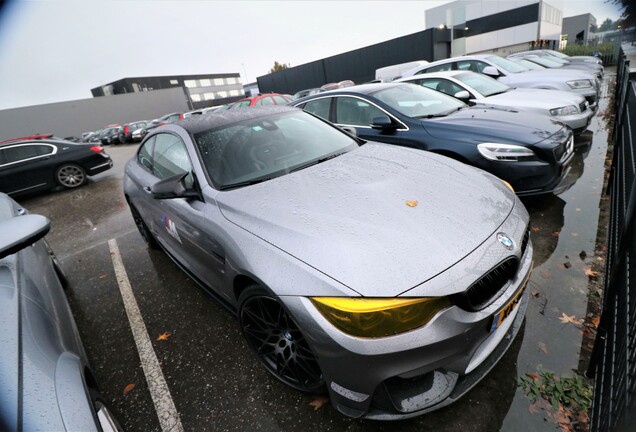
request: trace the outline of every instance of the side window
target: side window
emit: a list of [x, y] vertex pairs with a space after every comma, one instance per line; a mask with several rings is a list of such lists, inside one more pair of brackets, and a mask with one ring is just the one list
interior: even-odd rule
[[261, 105], [266, 106], [273, 105], [275, 104], [273, 98], [268, 96], [261, 99]]
[[40, 147], [46, 147], [50, 149], [51, 148], [47, 146], [33, 145], [21, 145], [3, 149], [4, 157], [4, 163], [12, 163], [17, 162], [28, 159], [35, 158], [42, 155], [47, 153], [42, 153], [43, 149]]
[[456, 62], [458, 70], [466, 70], [471, 71], [477, 73], [481, 73], [487, 64], [480, 61], [472, 60], [463, 60]]
[[430, 72], [448, 71], [452, 70], [452, 62], [447, 63], [434, 66], [429, 67], [421, 71], [417, 74], [432, 73]]
[[160, 179], [165, 179], [183, 173], [190, 173], [186, 178], [186, 187], [192, 187], [193, 181], [191, 172], [192, 168], [185, 146], [180, 138], [171, 134], [164, 133], [156, 135], [153, 158], [153, 174]]
[[283, 97], [281, 96], [273, 96], [275, 102], [279, 105], [286, 105], [288, 101]]
[[458, 92], [464, 90], [462, 87], [456, 84], [451, 81], [444, 79], [439, 79], [437, 84], [434, 89], [438, 91], [446, 94], [450, 96], [454, 96]]
[[420, 79], [418, 80], [408, 81], [414, 84], [417, 84], [430, 89], [436, 90], [439, 80], [437, 79]]
[[146, 168], [149, 172], [153, 173], [152, 155], [155, 141], [155, 137], [152, 137], [144, 143], [144, 144], [140, 149], [137, 157], [140, 164]]
[[349, 97], [338, 97], [336, 100], [336, 119], [335, 123], [347, 125], [362, 126], [369, 126], [372, 122], [374, 118], [387, 115], [385, 112], [367, 102], [360, 99]]
[[308, 112], [312, 113], [326, 120], [329, 120], [329, 113], [331, 98], [323, 98], [321, 99], [313, 100], [306, 103], [303, 109]]

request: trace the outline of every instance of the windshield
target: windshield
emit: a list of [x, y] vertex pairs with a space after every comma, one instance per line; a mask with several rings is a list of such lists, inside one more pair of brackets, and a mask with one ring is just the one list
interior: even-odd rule
[[513, 61], [516, 63], [523, 65], [525, 67], [530, 70], [541, 70], [546, 69], [545, 67], [537, 64], [525, 59], [514, 59]]
[[506, 91], [510, 90], [510, 87], [490, 77], [481, 74], [473, 73], [462, 73], [455, 76], [456, 79], [471, 87], [484, 96], [489, 96], [506, 92]]
[[500, 68], [506, 72], [511, 73], [517, 73], [524, 72], [528, 71], [528, 69], [519, 64], [503, 58], [498, 56], [491, 56], [485, 59], [496, 65]]
[[565, 59], [569, 58], [569, 56], [557, 51], [551, 50], [547, 50], [546, 53], [553, 56], [563, 59]]
[[542, 59], [556, 63], [560, 65], [565, 65], [570, 63], [569, 61], [562, 59], [558, 57], [546, 55], [547, 56], [541, 56]]
[[531, 57], [527, 59], [529, 60], [529, 61], [537, 63], [548, 68], [557, 68], [562, 66], [562, 65], [556, 62], [551, 60], [544, 57]]
[[194, 137], [204, 166], [214, 186], [220, 190], [252, 184], [281, 176], [357, 148], [359, 143], [345, 133], [307, 113], [299, 111], [254, 118], [198, 133]]
[[413, 84], [404, 84], [397, 86], [393, 86], [371, 93], [376, 98], [402, 114], [414, 118], [420, 118], [446, 115], [461, 108], [466, 106], [463, 102], [439, 92]]

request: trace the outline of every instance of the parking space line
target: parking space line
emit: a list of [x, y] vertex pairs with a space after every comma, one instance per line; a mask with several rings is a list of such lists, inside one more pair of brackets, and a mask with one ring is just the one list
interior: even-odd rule
[[117, 281], [124, 304], [126, 312], [139, 355], [142, 367], [161, 427], [163, 432], [180, 432], [184, 430], [174, 403], [157, 358], [129, 281], [117, 243], [115, 239], [108, 240], [108, 242]]

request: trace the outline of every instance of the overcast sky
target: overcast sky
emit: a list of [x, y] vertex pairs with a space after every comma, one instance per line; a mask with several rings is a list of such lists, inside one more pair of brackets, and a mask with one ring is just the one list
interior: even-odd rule
[[[4, 4], [0, 11], [0, 110], [10, 108], [93, 97], [89, 89], [126, 77], [237, 72], [250, 82], [267, 73], [275, 61], [297, 65], [408, 34], [424, 30], [424, 10], [450, 1], [417, 0], [409, 1], [277, 1], [83, 0], [14, 0]], [[564, 17], [590, 12], [596, 17], [599, 25], [606, 18], [617, 19], [620, 13], [610, 0], [564, 0]]]

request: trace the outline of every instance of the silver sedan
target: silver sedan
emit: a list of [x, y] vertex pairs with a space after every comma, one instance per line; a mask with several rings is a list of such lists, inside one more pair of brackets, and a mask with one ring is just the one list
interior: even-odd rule
[[398, 419], [419, 415], [454, 402], [485, 376], [510, 346], [523, 321], [528, 300], [526, 285], [531, 270], [532, 252], [528, 229], [528, 212], [506, 183], [485, 172], [428, 152], [363, 141], [306, 112], [286, 107], [228, 111], [153, 129], [125, 168], [124, 192], [139, 231], [149, 246], [163, 248], [186, 272], [238, 316], [239, 326], [257, 358], [276, 379], [303, 392], [328, 391], [333, 406], [348, 416], [381, 419]]
[[570, 127], [576, 135], [586, 130], [595, 112], [590, 108], [588, 103], [583, 96], [570, 92], [558, 90], [527, 88], [513, 88], [488, 76], [469, 71], [463, 71], [457, 70], [422, 74], [400, 79], [396, 81], [418, 84], [444, 93], [462, 100], [467, 103], [498, 107], [510, 108], [522, 111], [532, 111], [552, 117]]

